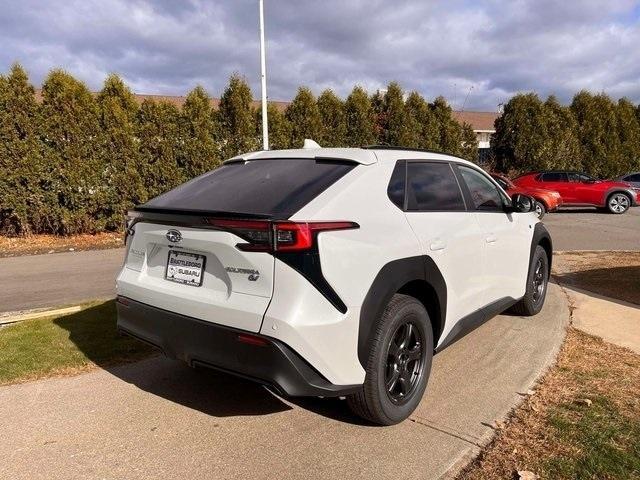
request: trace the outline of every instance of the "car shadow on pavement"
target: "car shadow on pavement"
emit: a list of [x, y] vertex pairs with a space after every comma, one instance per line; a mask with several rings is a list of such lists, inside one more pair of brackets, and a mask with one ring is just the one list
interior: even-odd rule
[[554, 277], [563, 285], [580, 289], [585, 290], [612, 300], [616, 300], [637, 305], [640, 309], [640, 265], [590, 269], [588, 270], [580, 270], [562, 273], [554, 273]]
[[119, 379], [153, 395], [215, 417], [267, 415], [292, 410], [292, 404], [326, 417], [349, 423], [360, 423], [350, 412], [345, 402], [337, 399], [300, 398], [284, 400], [263, 386], [251, 381], [211, 369], [203, 368], [192, 368], [183, 362], [167, 358], [157, 350], [137, 340], [117, 332], [115, 310], [109, 301], [88, 308], [80, 312], [63, 316], [54, 320], [55, 324], [68, 331], [69, 338], [86, 358]]

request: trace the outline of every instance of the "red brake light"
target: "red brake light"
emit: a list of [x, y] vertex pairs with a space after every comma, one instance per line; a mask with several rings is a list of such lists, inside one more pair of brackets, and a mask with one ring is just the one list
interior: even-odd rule
[[207, 223], [218, 228], [232, 232], [247, 241], [249, 243], [238, 243], [236, 247], [244, 251], [284, 252], [311, 250], [318, 233], [324, 231], [330, 231], [359, 228], [356, 222], [343, 221], [310, 222], [266, 221], [214, 219], [210, 218]]
[[323, 231], [331, 231], [358, 228], [357, 224], [353, 222], [341, 221], [332, 221], [330, 222], [279, 222], [275, 223], [275, 251], [300, 251], [312, 248], [317, 234]]

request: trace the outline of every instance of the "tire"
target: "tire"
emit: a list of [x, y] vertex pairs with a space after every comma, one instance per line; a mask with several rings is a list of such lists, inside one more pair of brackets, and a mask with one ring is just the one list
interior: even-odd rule
[[631, 198], [627, 194], [620, 192], [613, 192], [607, 199], [606, 207], [609, 212], [613, 214], [622, 214], [629, 210], [631, 203]]
[[546, 252], [542, 246], [538, 245], [533, 254], [527, 277], [527, 282], [526, 291], [524, 297], [515, 304], [511, 309], [512, 312], [521, 316], [533, 316], [540, 312], [544, 304], [547, 291], [549, 275], [549, 262]]
[[542, 202], [538, 201], [536, 201], [535, 206], [535, 211], [538, 218], [538, 219], [542, 219], [545, 215], [547, 211], [545, 206]]
[[422, 303], [413, 297], [396, 293], [391, 299], [378, 321], [367, 364], [365, 380], [361, 391], [347, 397], [348, 405], [355, 414], [375, 424], [386, 425], [396, 424], [408, 418], [421, 401], [429, 377], [434, 349], [433, 332], [429, 316]]

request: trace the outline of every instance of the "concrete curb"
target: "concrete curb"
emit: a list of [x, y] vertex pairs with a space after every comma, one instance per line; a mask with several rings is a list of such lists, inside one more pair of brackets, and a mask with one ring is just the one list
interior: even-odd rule
[[[14, 312], [6, 312], [0, 313], [0, 327], [28, 320], [32, 320], [42, 318], [76, 313], [83, 310], [89, 306], [86, 301], [85, 303], [63, 307], [34, 309]], [[108, 300], [106, 299], [95, 299], [94, 301]]]

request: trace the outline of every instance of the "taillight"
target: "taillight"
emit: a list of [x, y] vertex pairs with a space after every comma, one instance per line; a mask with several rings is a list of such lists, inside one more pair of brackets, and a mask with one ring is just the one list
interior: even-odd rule
[[248, 243], [237, 244], [238, 248], [245, 251], [260, 251], [271, 252], [273, 241], [272, 222], [266, 221], [214, 219], [211, 218], [207, 220], [209, 224], [216, 227], [233, 233], [247, 241]]
[[285, 252], [310, 250], [313, 246], [319, 233], [325, 231], [331, 231], [360, 228], [356, 222], [342, 221], [300, 222], [277, 221], [275, 222], [267, 221], [239, 220], [216, 219], [211, 218], [208, 223], [218, 228], [229, 231], [244, 239], [248, 243], [237, 243], [237, 248], [244, 251]]

